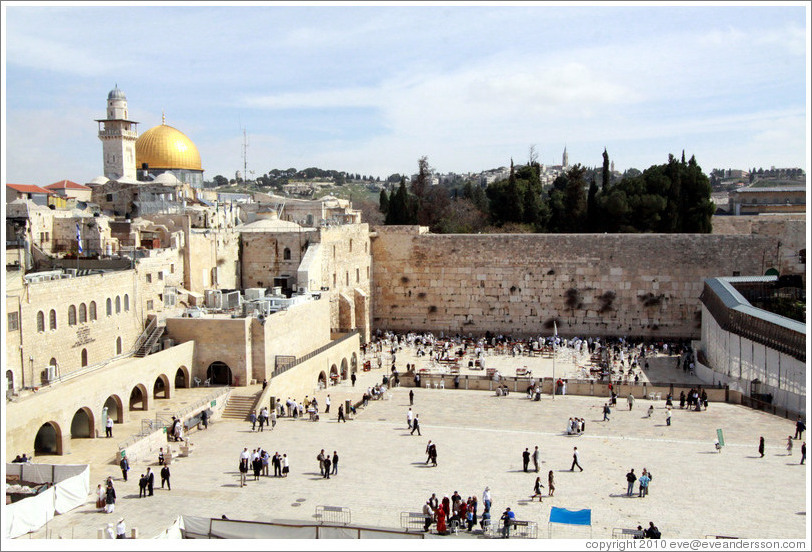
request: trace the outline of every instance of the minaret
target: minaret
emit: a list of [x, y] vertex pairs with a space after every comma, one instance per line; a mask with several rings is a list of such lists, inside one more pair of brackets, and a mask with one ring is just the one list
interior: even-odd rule
[[136, 181], [136, 167], [135, 144], [137, 137], [136, 122], [128, 119], [127, 100], [125, 95], [117, 86], [109, 92], [107, 102], [107, 119], [96, 120], [99, 124], [99, 138], [103, 144], [104, 177], [113, 180], [127, 179], [125, 180]]
[[568, 155], [566, 147], [566, 145], [563, 152], [562, 161], [562, 166], [563, 168], [567, 168], [569, 166], [568, 161]]

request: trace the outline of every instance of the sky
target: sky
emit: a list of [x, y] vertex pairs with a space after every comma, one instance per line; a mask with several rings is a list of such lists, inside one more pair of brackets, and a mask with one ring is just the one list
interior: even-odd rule
[[809, 167], [809, 5], [663, 4], [550, 4], [252, 5], [82, 5], [3, 2], [3, 178], [9, 183], [49, 184], [64, 179], [85, 183], [104, 172], [96, 119], [104, 118], [107, 94], [116, 84], [127, 94], [129, 114], [141, 133], [161, 123], [161, 113], [198, 146], [207, 181], [220, 174], [230, 178], [243, 167], [243, 128], [247, 137], [247, 168], [258, 176], [272, 169], [317, 167], [383, 177], [394, 173], [413, 174], [422, 155], [438, 172], [476, 172], [526, 161], [533, 145], [542, 164], [560, 164], [565, 145], [572, 165], [601, 166], [604, 147], [619, 171], [665, 163], [669, 154], [693, 156], [706, 173], [714, 168]]

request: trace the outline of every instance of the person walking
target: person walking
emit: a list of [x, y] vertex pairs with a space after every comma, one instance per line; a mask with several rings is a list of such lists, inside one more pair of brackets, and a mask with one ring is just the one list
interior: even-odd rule
[[576, 446], [575, 448], [574, 446], [573, 453], [573, 459], [570, 471], [574, 471], [574, 467], [577, 465], [582, 473], [583, 469], [580, 464], [579, 462], [580, 456]]
[[532, 454], [532, 459], [536, 473], [538, 473], [540, 468], [539, 463], [540, 458], [540, 454], [538, 446], [535, 446], [535, 450]]
[[552, 497], [553, 496], [554, 496], [555, 487], [554, 482], [554, 474], [552, 470], [549, 470], [548, 475], [548, 496]]
[[149, 466], [146, 473], [148, 496], [154, 496], [154, 474]]
[[289, 472], [289, 461], [287, 456], [285, 452], [282, 457], [282, 469], [283, 477], [287, 477]]
[[627, 398], [629, 409], [630, 412], [633, 408], [634, 402], [634, 397], [632, 393], [630, 392]]
[[542, 494], [541, 490], [543, 487], [540, 476], [537, 476], [534, 486], [534, 493], [531, 497], [531, 502], [534, 498], [538, 497], [539, 498], [539, 502], [542, 502]]
[[792, 453], [793, 445], [793, 441], [792, 436], [788, 436], [786, 448], [787, 448], [787, 454], [789, 457]]
[[603, 408], [603, 421], [610, 421], [609, 416], [611, 412], [608, 402], [607, 404], [606, 402]]
[[416, 414], [412, 424], [412, 429], [409, 435], [413, 435], [416, 430], [418, 432], [418, 436], [422, 436], [421, 435], [419, 424], [419, 414]]
[[106, 489], [105, 494], [105, 513], [113, 513], [115, 509], [116, 493], [113, 485], [112, 478], [108, 477]]
[[671, 426], [671, 416], [672, 414], [671, 407], [666, 407], [666, 424], [667, 426]]
[[204, 429], [207, 429], [208, 425], [208, 414], [207, 410], [204, 409], [201, 413], [200, 419], [202, 425]]
[[246, 447], [240, 455], [239, 460], [240, 484], [240, 488], [246, 485], [247, 479], [247, 475], [249, 467], [250, 453], [248, 452]]
[[257, 420], [256, 411], [252, 410], [249, 417], [249, 420], [252, 424], [252, 431], [255, 431], [256, 427]]
[[127, 479], [127, 472], [128, 472], [130, 468], [128, 460], [128, 459], [127, 455], [123, 456], [120, 462], [120, 467], [122, 474], [123, 479], [126, 483]]
[[796, 426], [795, 439], [801, 440], [805, 429], [805, 424], [803, 420], [802, 416], [799, 415], [796, 422]]
[[804, 465], [806, 456], [806, 447], [805, 440], [802, 444], [801, 449], [801, 456], [800, 465]]
[[166, 483], [167, 489], [171, 491], [170, 476], [170, 470], [168, 466], [164, 465], [160, 471], [161, 481], [161, 488], [164, 489], [164, 483]]
[[409, 394], [410, 407], [411, 406], [413, 406], [414, 394], [414, 393], [413, 389], [410, 389]]
[[113, 437], [112, 433], [114, 421], [113, 421], [112, 417], [108, 416], [106, 422], [106, 438], [111, 438]]
[[338, 471], [338, 466], [339, 456], [336, 451], [334, 451], [332, 459], [332, 475], [337, 475]]
[[352, 387], [355, 387], [355, 385], [357, 377], [355, 372], [354, 371], [351, 375], [351, 381]]
[[346, 420], [344, 414], [343, 405], [339, 405], [338, 412], [338, 417], [337, 422], [342, 422], [346, 423]]
[[650, 419], [654, 411], [654, 406], [652, 405], [651, 404], [647, 412], [647, 417]]
[[325, 414], [329, 413], [330, 409], [331, 401], [330, 395], [328, 394], [325, 400]]
[[429, 453], [434, 467], [437, 467], [437, 451], [436, 444], [432, 443], [430, 447], [430, 451]]
[[759, 440], [758, 452], [762, 458], [764, 457], [765, 445], [765, 441], [763, 436], [761, 436]]
[[431, 459], [431, 452], [432, 442], [433, 441], [429, 440], [425, 451], [427, 455], [427, 458], [425, 464], [429, 463]]
[[631, 497], [633, 493], [634, 487], [637, 477], [634, 473], [633, 467], [626, 475], [627, 483], [627, 496]]
[[408, 429], [412, 429], [413, 414], [412, 410], [410, 407], [407, 413], [407, 425]]
[[523, 470], [524, 472], [528, 472], [528, 468], [530, 460], [531, 455], [527, 447], [524, 452], [522, 454]]
[[323, 463], [324, 467], [324, 476], [322, 477], [329, 479], [332, 465], [331, 457], [328, 454], [324, 459]]
[[277, 423], [277, 412], [275, 408], [274, 408], [272, 412], [270, 412], [270, 418], [271, 428], [269, 429], [273, 430], [275, 427]]

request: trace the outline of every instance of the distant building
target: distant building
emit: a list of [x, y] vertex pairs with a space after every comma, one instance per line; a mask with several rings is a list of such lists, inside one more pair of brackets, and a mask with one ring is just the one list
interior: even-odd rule
[[49, 197], [55, 194], [49, 190], [36, 185], [24, 184], [6, 184], [6, 203], [10, 203], [17, 199], [26, 199], [31, 201], [38, 205], [47, 206], [49, 203]]
[[755, 187], [752, 186], [731, 191], [729, 197], [729, 212], [734, 215], [758, 214], [767, 213], [801, 213], [806, 211], [806, 186]]
[[46, 189], [62, 197], [69, 198], [74, 198], [80, 201], [90, 201], [92, 190], [90, 187], [67, 180], [62, 180], [44, 187]]

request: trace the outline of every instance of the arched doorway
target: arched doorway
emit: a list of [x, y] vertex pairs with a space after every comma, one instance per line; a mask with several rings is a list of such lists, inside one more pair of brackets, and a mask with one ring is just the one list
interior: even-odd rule
[[175, 388], [188, 388], [190, 381], [189, 377], [188, 370], [185, 366], [178, 367], [175, 377]]
[[90, 438], [94, 437], [94, 420], [92, 412], [88, 407], [81, 407], [75, 414], [71, 422], [71, 438]]
[[146, 389], [143, 384], [139, 384], [132, 389], [129, 401], [129, 410], [140, 410], [144, 411], [148, 409], [148, 397]]
[[51, 421], [42, 425], [35, 436], [34, 451], [34, 455], [62, 455], [62, 445], [61, 430], [59, 426], [56, 422]]
[[104, 408], [107, 408], [107, 417], [112, 418], [115, 423], [123, 423], [124, 413], [120, 397], [116, 395], [110, 395], [104, 403]]
[[7, 391], [12, 391], [13, 393], [14, 385], [14, 375], [12, 370], [7, 370], [6, 374], [7, 384]]
[[325, 372], [323, 371], [322, 370], [319, 374], [318, 379], [318, 386], [321, 390], [322, 389], [326, 388], [327, 382], [327, 377]]
[[353, 351], [351, 358], [351, 373], [353, 373], [357, 372], [358, 366], [358, 359], [357, 354]]
[[336, 384], [339, 379], [339, 374], [337, 366], [333, 364], [330, 369], [330, 382], [334, 385]]
[[228, 365], [219, 361], [215, 361], [208, 367], [206, 376], [209, 381], [210, 379], [210, 384], [221, 385], [232, 385], [232, 373]]
[[168, 378], [166, 375], [162, 374], [156, 378], [153, 388], [153, 398], [157, 398], [170, 399], [170, 388]]
[[348, 377], [348, 363], [346, 359], [342, 359], [341, 366], [341, 379], [345, 381]]

